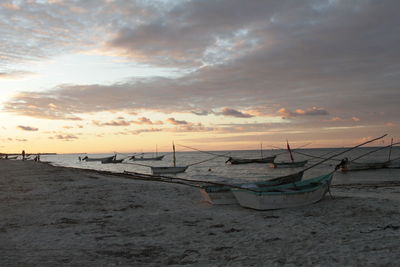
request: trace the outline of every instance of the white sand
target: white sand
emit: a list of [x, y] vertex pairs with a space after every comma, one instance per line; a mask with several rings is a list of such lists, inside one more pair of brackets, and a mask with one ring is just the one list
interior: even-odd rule
[[0, 266], [164, 266], [168, 265], [213, 266], [316, 266], [399, 266], [400, 258], [400, 187], [341, 187], [331, 188], [335, 199], [326, 196], [324, 200], [316, 204], [299, 208], [261, 212], [242, 208], [238, 205], [222, 206], [212, 206], [202, 201], [197, 189], [180, 185], [130, 180], [119, 177], [100, 174], [92, 171], [53, 167], [43, 163], [2, 160], [0, 166]]

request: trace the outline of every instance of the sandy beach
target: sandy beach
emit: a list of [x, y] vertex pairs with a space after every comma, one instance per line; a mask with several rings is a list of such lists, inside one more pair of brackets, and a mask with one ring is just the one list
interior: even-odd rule
[[237, 205], [213, 206], [203, 201], [198, 189], [181, 185], [128, 179], [115, 175], [108, 175], [93, 171], [51, 166], [42, 162], [1, 160], [0, 165], [0, 266], [189, 266], [387, 266], [398, 266], [400, 259], [400, 184], [372, 186], [340, 186], [332, 187], [333, 200], [328, 194], [321, 202], [306, 207], [261, 212], [243, 208]]

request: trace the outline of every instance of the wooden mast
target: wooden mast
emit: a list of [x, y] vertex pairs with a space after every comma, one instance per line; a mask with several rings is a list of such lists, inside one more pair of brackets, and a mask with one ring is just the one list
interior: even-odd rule
[[173, 166], [176, 167], [176, 160], [175, 149], [175, 145], [173, 141]]
[[294, 162], [294, 158], [293, 157], [292, 152], [289, 145], [288, 140], [287, 141], [287, 148], [289, 152], [290, 156], [292, 162]]
[[389, 151], [388, 161], [390, 161], [391, 155], [393, 144], [393, 138], [391, 138], [391, 143]]

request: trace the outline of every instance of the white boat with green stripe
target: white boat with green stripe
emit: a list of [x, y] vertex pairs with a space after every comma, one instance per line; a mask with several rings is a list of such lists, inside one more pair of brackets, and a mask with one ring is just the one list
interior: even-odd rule
[[244, 207], [259, 210], [269, 210], [295, 207], [307, 205], [320, 201], [325, 195], [328, 190], [333, 177], [334, 172], [332, 172], [327, 174], [309, 179], [297, 182], [263, 188], [232, 188], [232, 191], [239, 204]]

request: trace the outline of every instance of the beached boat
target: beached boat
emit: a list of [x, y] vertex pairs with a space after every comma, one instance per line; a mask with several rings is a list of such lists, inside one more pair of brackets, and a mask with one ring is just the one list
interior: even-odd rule
[[245, 189], [233, 188], [232, 191], [239, 204], [244, 207], [259, 210], [266, 210], [288, 208], [308, 205], [320, 201], [325, 195], [329, 189], [329, 186], [332, 180], [334, 172], [320, 176], [314, 178], [292, 183], [262, 188], [247, 188]]
[[139, 156], [141, 157], [136, 156], [132, 156], [128, 159], [130, 160], [135, 161], [158, 161], [162, 160], [165, 156], [166, 155], [160, 155], [162, 156], [151, 157], [147, 157]]
[[205, 185], [200, 188], [200, 192], [204, 200], [214, 205], [218, 205], [237, 204], [237, 201], [233, 194], [231, 190], [233, 188], [265, 188], [270, 186], [274, 186], [282, 184], [291, 183], [296, 182], [301, 180], [303, 176], [303, 172], [298, 172], [290, 175], [279, 177], [269, 180], [250, 183], [244, 183], [229, 185]]
[[90, 158], [86, 156], [83, 159], [82, 157], [82, 161], [92, 162], [95, 161], [103, 161], [112, 160], [115, 156], [106, 157], [100, 158]]
[[226, 163], [237, 164], [241, 164], [258, 163], [269, 163], [274, 162], [274, 161], [276, 157], [275, 155], [273, 156], [266, 157], [260, 158], [250, 158], [252, 159], [241, 158], [229, 157]]
[[290, 168], [303, 167], [307, 164], [308, 160], [303, 160], [305, 161], [301, 161], [285, 162], [276, 162], [268, 163], [269, 166], [273, 168]]

